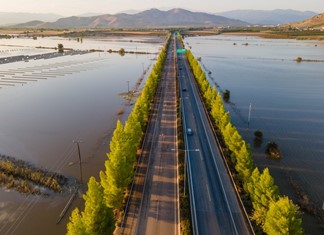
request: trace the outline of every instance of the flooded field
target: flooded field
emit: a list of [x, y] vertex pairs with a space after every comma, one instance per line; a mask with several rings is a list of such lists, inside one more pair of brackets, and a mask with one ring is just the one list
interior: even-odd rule
[[[297, 56], [309, 60], [324, 61], [324, 42], [314, 41], [279, 40], [240, 36], [220, 36], [186, 38], [185, 43], [189, 46], [196, 57], [201, 57], [201, 63], [211, 83], [218, 85], [218, 91], [230, 90], [230, 102], [225, 105], [231, 114], [232, 120], [243, 136], [251, 144], [254, 160], [260, 168], [269, 167], [275, 181], [279, 186], [281, 194], [287, 195], [296, 202], [300, 200], [295, 191], [305, 191], [309, 204], [315, 205], [320, 214], [324, 198], [324, 185], [322, 181], [324, 174], [324, 79], [324, 62], [295, 62]], [[304, 213], [303, 217], [306, 234], [323, 234], [324, 230], [316, 218]], [[279, 161], [267, 158], [265, 154], [266, 142], [275, 141], [279, 146], [283, 156]], [[255, 130], [261, 130], [264, 134], [262, 146], [254, 146], [254, 134]], [[248, 126], [249, 107], [251, 103], [251, 116], [250, 123]], [[297, 185], [292, 183], [297, 181]]]
[[[117, 53], [100, 52], [84, 53], [2, 64], [0, 66], [0, 154], [14, 157], [28, 162], [43, 169], [60, 173], [76, 182], [80, 182], [80, 176], [77, 146], [73, 141], [80, 140], [83, 175], [82, 181], [86, 183], [91, 175], [98, 177], [98, 172], [104, 168], [103, 164], [106, 158], [109, 140], [118, 118], [125, 120], [132, 107], [132, 102], [128, 102], [119, 94], [127, 92], [143, 85], [147, 76], [162, 45], [164, 38], [143, 38], [83, 39], [82, 44], [73, 39], [49, 37], [35, 40], [26, 38], [0, 39], [0, 58], [24, 55], [40, 55], [55, 51], [47, 49], [38, 49], [34, 47], [55, 47], [60, 43], [69, 48], [76, 50], [118, 50], [123, 47], [126, 51], [141, 51], [149, 54], [126, 54], [122, 57]], [[46, 197], [42, 196], [26, 195], [2, 188], [0, 192], [0, 234], [65, 234], [70, 209], [61, 222], [57, 224], [62, 211], [73, 192], [72, 190]], [[78, 194], [71, 207], [82, 205], [82, 200]]]

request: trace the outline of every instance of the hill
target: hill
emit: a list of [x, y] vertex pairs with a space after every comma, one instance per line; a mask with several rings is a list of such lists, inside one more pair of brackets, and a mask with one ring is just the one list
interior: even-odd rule
[[298, 22], [307, 19], [316, 15], [317, 13], [309, 11], [284, 10], [279, 9], [275, 10], [271, 10], [267, 11], [263, 10], [237, 10], [219, 13], [215, 13], [218, 15], [247, 22], [252, 24], [263, 25], [271, 25], [286, 24], [294, 22]]
[[36, 20], [41, 21], [47, 21], [51, 22], [56, 20], [62, 17], [61, 15], [53, 14], [46, 14], [30, 13], [26, 13], [8, 12], [0, 12], [0, 26], [8, 26]]
[[129, 14], [123, 13], [112, 15], [108, 14], [89, 17], [79, 17], [75, 16], [58, 19], [57, 21], [38, 24], [36, 27], [34, 22], [30, 24], [16, 25], [17, 28], [24, 26], [24, 27], [53, 28], [145, 28], [186, 26], [191, 27], [193, 26], [198, 27], [232, 26], [246, 26], [247, 23], [239, 20], [235, 20], [220, 16], [198, 12], [193, 12], [178, 8], [166, 11], [162, 11], [157, 9], [152, 9], [140, 12], [136, 14]]
[[291, 24], [291, 26], [301, 28], [324, 28], [324, 13], [321, 13], [309, 19], [307, 19], [303, 21], [293, 24]]

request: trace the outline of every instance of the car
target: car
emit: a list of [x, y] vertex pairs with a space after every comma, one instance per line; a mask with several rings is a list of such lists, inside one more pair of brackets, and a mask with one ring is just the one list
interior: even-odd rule
[[192, 135], [193, 133], [191, 128], [187, 128], [187, 135]]
[[184, 92], [188, 90], [186, 88], [182, 88], [182, 92], [183, 90]]

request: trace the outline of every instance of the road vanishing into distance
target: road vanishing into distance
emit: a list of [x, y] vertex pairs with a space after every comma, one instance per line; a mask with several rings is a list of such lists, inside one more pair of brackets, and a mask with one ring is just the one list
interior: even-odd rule
[[[213, 132], [201, 101], [195, 81], [184, 53], [176, 55], [176, 48], [181, 48], [179, 41], [172, 36], [162, 77], [156, 96], [152, 113], [142, 147], [142, 154], [139, 159], [135, 177], [131, 189], [131, 195], [126, 205], [125, 216], [121, 224], [120, 234], [129, 234], [180, 235], [179, 206], [178, 173], [177, 155], [178, 151], [186, 151], [186, 178], [188, 179], [192, 226], [194, 235], [226, 234], [233, 235], [253, 234], [246, 215], [243, 210], [224, 162], [217, 145]], [[182, 115], [185, 137], [185, 149], [177, 149], [177, 111], [176, 107], [177, 97], [177, 76], [179, 83], [179, 89], [182, 111]], [[192, 133], [187, 133], [188, 128], [192, 129]]]
[[139, 162], [134, 181], [132, 193], [128, 203], [128, 207], [125, 219], [121, 227], [120, 234], [149, 234], [160, 235], [171, 234], [180, 235], [179, 208], [178, 170], [177, 155], [177, 98], [175, 54], [175, 40], [172, 36], [167, 54], [166, 62], [163, 69], [161, 81], [157, 91], [154, 103], [153, 111], [147, 130]]
[[[251, 234], [252, 232], [235, 191], [229, 175], [219, 150], [211, 127], [200, 98], [198, 90], [187, 60], [184, 54], [179, 54], [177, 62], [179, 71], [180, 94], [184, 129], [191, 129], [193, 133], [185, 134], [186, 158], [187, 174], [189, 189], [193, 231], [193, 234], [227, 234], [234, 235]], [[180, 42], [177, 47], [180, 48]]]

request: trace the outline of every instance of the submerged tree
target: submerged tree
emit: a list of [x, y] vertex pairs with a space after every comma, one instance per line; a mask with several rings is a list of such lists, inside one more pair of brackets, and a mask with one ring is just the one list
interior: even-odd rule
[[125, 54], [125, 49], [124, 48], [120, 48], [118, 52], [121, 56], [124, 56]]
[[59, 43], [61, 44], [58, 44], [58, 51], [59, 53], [63, 53], [64, 52], [64, 48], [63, 44]]

